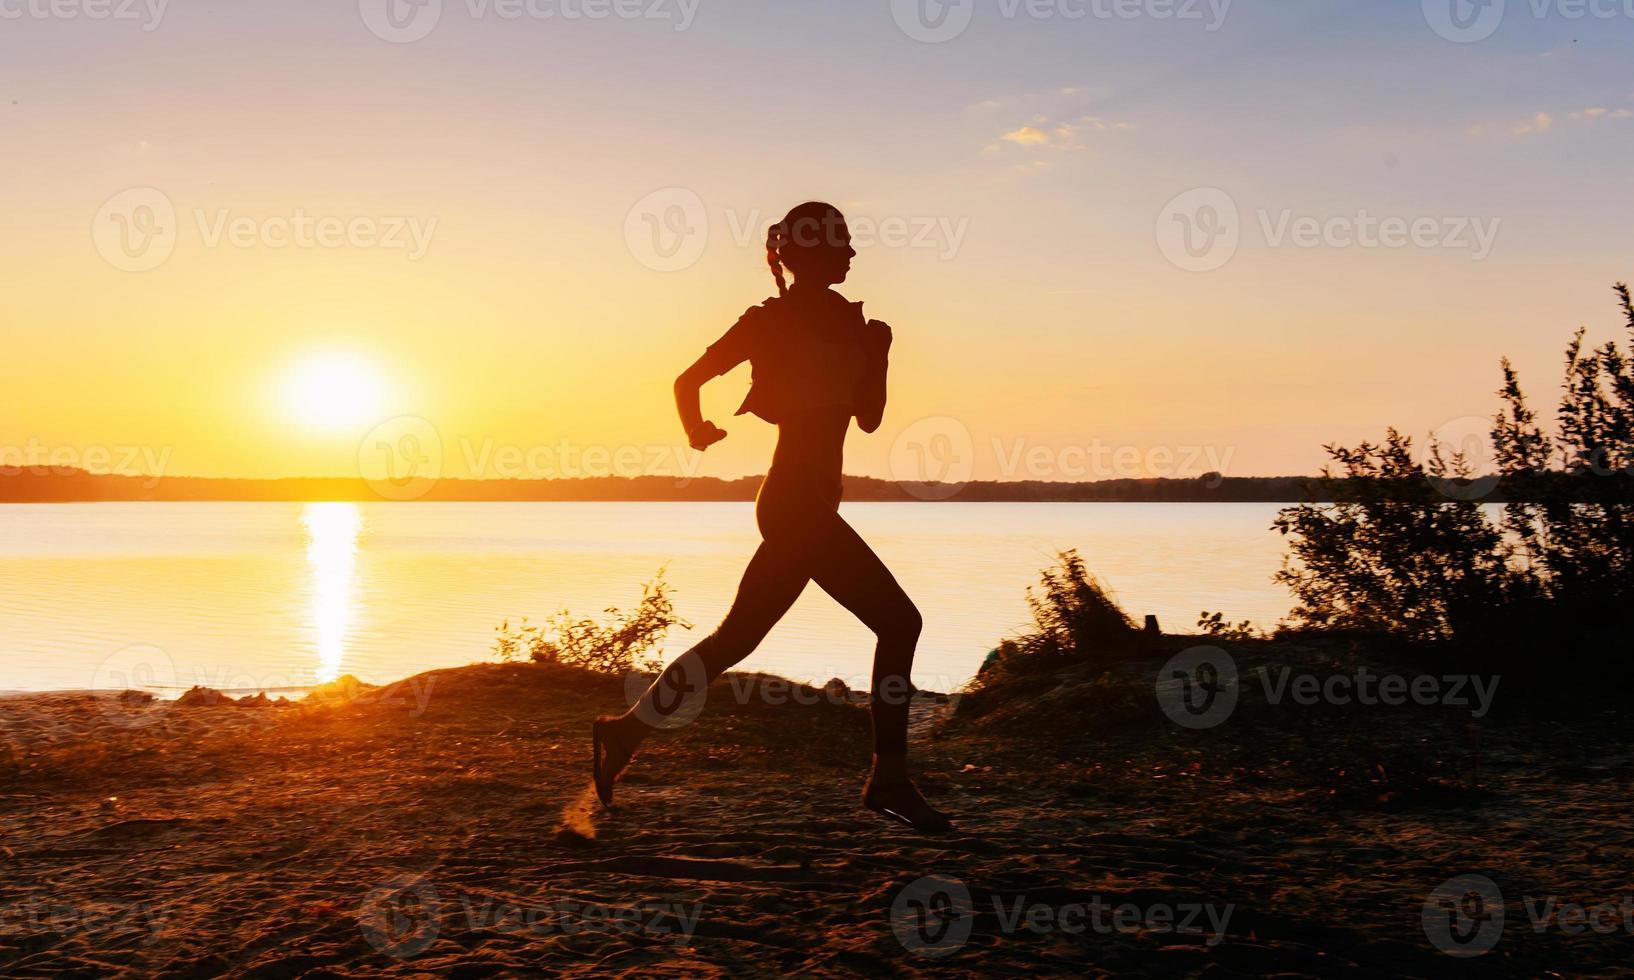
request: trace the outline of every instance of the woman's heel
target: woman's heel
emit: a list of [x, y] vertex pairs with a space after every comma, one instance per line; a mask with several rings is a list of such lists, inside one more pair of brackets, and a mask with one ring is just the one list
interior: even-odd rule
[[911, 782], [901, 784], [907, 788], [919, 805], [912, 810], [904, 806], [894, 806], [883, 799], [871, 780], [863, 792], [862, 801], [865, 808], [925, 834], [941, 834], [953, 831], [955, 826], [948, 817], [925, 801]]

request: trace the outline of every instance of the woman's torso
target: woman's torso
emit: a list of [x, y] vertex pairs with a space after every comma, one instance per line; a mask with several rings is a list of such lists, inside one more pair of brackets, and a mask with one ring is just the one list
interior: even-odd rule
[[853, 303], [826, 288], [811, 294], [792, 292], [751, 309], [728, 336], [744, 328], [741, 349], [752, 363], [752, 387], [737, 414], [752, 413], [779, 426], [796, 417], [821, 411], [837, 413], [849, 418], [855, 409], [858, 386], [868, 366], [862, 338], [866, 327], [860, 303]]
[[744, 408], [778, 425], [779, 435], [771, 464], [757, 500], [757, 515], [764, 535], [793, 528], [816, 511], [833, 513], [841, 499], [844, 443], [855, 408], [855, 392], [865, 370], [861, 333], [863, 320], [860, 307], [829, 291], [819, 297], [799, 298], [791, 296], [777, 303], [754, 367], [754, 388]]
[[797, 538], [808, 535], [819, 526], [818, 519], [836, 512], [842, 497], [843, 447], [851, 416], [831, 409], [813, 411], [790, 417], [778, 425], [778, 438], [771, 465], [756, 498], [756, 521], [763, 538], [768, 540]]

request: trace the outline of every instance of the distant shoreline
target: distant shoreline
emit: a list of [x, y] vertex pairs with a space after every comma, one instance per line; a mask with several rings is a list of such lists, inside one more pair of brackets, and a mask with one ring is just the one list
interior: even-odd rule
[[[598, 502], [753, 502], [765, 476], [759, 475], [731, 479], [660, 476], [553, 479], [421, 479], [396, 483], [355, 478], [298, 478], [256, 479], [130, 476], [68, 471], [41, 473], [0, 467], [0, 503], [189, 502], [355, 502], [359, 503]], [[1228, 477], [1213, 473], [1193, 478], [1114, 479], [1086, 482], [1027, 481], [909, 482], [858, 476], [844, 476], [844, 499], [850, 502], [1060, 503], [1075, 502], [1273, 503], [1282, 504], [1331, 503], [1346, 484], [1380, 483], [1379, 491], [1407, 502], [1443, 499], [1500, 505], [1541, 489], [1528, 482], [1513, 498], [1499, 479], [1429, 481], [1441, 492], [1425, 498], [1424, 480], [1376, 481], [1310, 476]], [[1544, 474], [1552, 493], [1588, 500], [1629, 492], [1626, 479], [1614, 483], [1563, 473]]]
[[[181, 502], [746, 502], [753, 501], [764, 476], [730, 479], [657, 476], [514, 480], [440, 479], [406, 486], [351, 478], [251, 479], [106, 475], [80, 471], [43, 473], [22, 472], [0, 475], [0, 503]], [[976, 481], [965, 483], [915, 483], [854, 476], [845, 477], [845, 499], [852, 502], [1214, 502], [1291, 503], [1316, 502], [1314, 477], [1226, 477], [1210, 474], [1195, 478], [1118, 479], [1088, 482], [1014, 481]]]

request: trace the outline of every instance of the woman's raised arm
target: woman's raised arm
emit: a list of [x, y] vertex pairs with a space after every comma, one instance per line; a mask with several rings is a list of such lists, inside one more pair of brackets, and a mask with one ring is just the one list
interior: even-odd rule
[[867, 324], [864, 343], [868, 365], [858, 387], [855, 413], [859, 426], [864, 432], [871, 433], [877, 430], [881, 423], [887, 399], [888, 354], [893, 339], [891, 328], [882, 321], [870, 320]]
[[710, 353], [706, 353], [696, 361], [676, 378], [673, 388], [678, 413], [689, 443], [693, 448], [701, 451], [725, 438], [727, 434], [724, 430], [702, 418], [699, 395], [702, 384], [719, 375]]

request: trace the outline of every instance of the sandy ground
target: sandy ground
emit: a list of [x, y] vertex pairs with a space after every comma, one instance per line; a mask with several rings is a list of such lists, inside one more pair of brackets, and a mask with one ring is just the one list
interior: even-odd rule
[[[1622, 901], [1632, 893], [1627, 724], [1611, 716], [1481, 723], [1408, 712], [1364, 716], [1355, 731], [1435, 757], [1457, 790], [1398, 789], [1355, 800], [1293, 758], [1335, 722], [1261, 714], [1228, 733], [1095, 721], [1016, 738], [946, 721], [950, 706], [926, 701], [916, 718], [926, 793], [958, 819], [958, 833], [931, 839], [883, 822], [857, 805], [868, 760], [867, 714], [848, 703], [793, 704], [776, 682], [739, 675], [718, 683], [701, 718], [649, 742], [608, 813], [587, 791], [588, 718], [623, 705], [622, 682], [558, 668], [494, 664], [424, 674], [387, 689], [334, 693], [287, 707], [191, 706], [78, 694], [0, 700], [0, 974], [237, 976], [514, 975], [546, 970], [580, 975], [927, 974], [1460, 976], [1618, 973], [1634, 960], [1630, 930], [1569, 932], [1564, 905]], [[1453, 958], [1426, 939], [1424, 903], [1444, 880], [1475, 872], [1503, 888], [1505, 933], [1486, 956]], [[1551, 898], [1554, 918], [1535, 930], [1526, 903]]]

